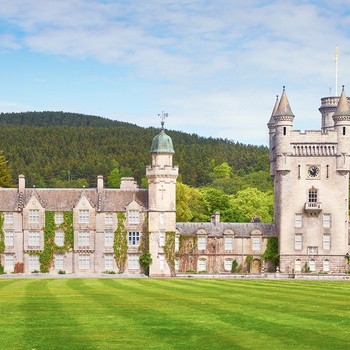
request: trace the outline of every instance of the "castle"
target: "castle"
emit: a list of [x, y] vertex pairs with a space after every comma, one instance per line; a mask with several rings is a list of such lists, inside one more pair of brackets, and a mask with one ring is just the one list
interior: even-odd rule
[[343, 272], [347, 270], [349, 246], [348, 221], [348, 202], [350, 141], [350, 108], [344, 91], [337, 97], [323, 98], [320, 110], [322, 117], [322, 130], [302, 133], [292, 129], [294, 117], [284, 90], [280, 99], [276, 101], [268, 126], [271, 175], [274, 179], [275, 207], [275, 222], [268, 224], [255, 220], [249, 223], [232, 223], [220, 222], [220, 212], [213, 213], [210, 223], [176, 223], [176, 183], [178, 168], [173, 165], [174, 150], [172, 140], [164, 131], [164, 122], [159, 134], [154, 137], [151, 146], [151, 165], [147, 167], [148, 189], [139, 189], [133, 178], [123, 178], [119, 189], [104, 188], [103, 176], [97, 176], [97, 188], [68, 189], [26, 188], [24, 175], [19, 175], [18, 188], [0, 188], [0, 256], [4, 272], [29, 272], [42, 271], [56, 273], [94, 274], [107, 273], [140, 274], [148, 270], [150, 276], [171, 276], [188, 271], [219, 273], [231, 272], [233, 263], [240, 269], [256, 273], [275, 270], [274, 264], [261, 258], [271, 239], [278, 239], [280, 259], [279, 271], [287, 273], [299, 273], [303, 271], [322, 272]]

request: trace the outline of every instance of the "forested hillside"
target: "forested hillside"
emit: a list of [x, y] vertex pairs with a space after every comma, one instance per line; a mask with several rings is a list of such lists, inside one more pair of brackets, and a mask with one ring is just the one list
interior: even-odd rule
[[[14, 182], [19, 174], [25, 174], [28, 186], [55, 186], [60, 181], [85, 179], [88, 186], [94, 186], [97, 174], [102, 174], [106, 179], [116, 167], [121, 176], [134, 176], [140, 185], [145, 173], [145, 166], [150, 163], [150, 147], [152, 139], [160, 131], [155, 128], [143, 128], [132, 124], [114, 121], [99, 117], [60, 112], [28, 112], [26, 113], [1, 113], [0, 118], [0, 148], [9, 163]], [[237, 178], [229, 187], [228, 192], [234, 193], [247, 183], [254, 183], [266, 190], [271, 188], [271, 181], [268, 175], [268, 148], [240, 144], [229, 140], [206, 138], [171, 130], [165, 131], [172, 137], [175, 151], [174, 161], [180, 168], [182, 182], [193, 187], [200, 187], [211, 183], [216, 179], [216, 185], [227, 187], [227, 183], [215, 177], [213, 173], [215, 167], [226, 162], [232, 170], [231, 178]]]

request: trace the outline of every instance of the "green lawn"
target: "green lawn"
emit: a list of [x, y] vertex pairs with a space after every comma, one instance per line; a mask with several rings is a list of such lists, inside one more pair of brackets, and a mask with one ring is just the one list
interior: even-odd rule
[[7, 349], [283, 349], [345, 349], [350, 347], [350, 282], [250, 280], [193, 279], [16, 279], [0, 279], [0, 349]]

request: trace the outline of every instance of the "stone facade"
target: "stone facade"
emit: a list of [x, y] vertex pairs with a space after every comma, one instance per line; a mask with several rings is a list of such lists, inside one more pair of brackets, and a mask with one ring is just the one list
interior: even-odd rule
[[293, 129], [294, 116], [291, 110], [285, 91], [283, 91], [280, 101], [276, 101], [275, 107], [268, 125], [270, 133], [270, 172], [274, 179], [275, 207], [275, 223], [279, 238], [280, 270], [287, 273], [307, 271], [318, 272], [344, 272], [347, 268], [347, 261], [346, 256], [349, 250], [348, 218], [348, 201], [350, 160], [350, 109], [344, 90], [340, 97], [324, 98], [320, 109], [322, 116], [322, 130], [301, 132]]

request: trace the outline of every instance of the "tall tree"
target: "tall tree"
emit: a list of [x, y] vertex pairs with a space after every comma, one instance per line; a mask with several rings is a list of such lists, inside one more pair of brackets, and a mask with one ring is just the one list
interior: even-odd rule
[[0, 187], [12, 187], [13, 185], [10, 166], [9, 168], [7, 159], [5, 157], [1, 151], [0, 154]]

